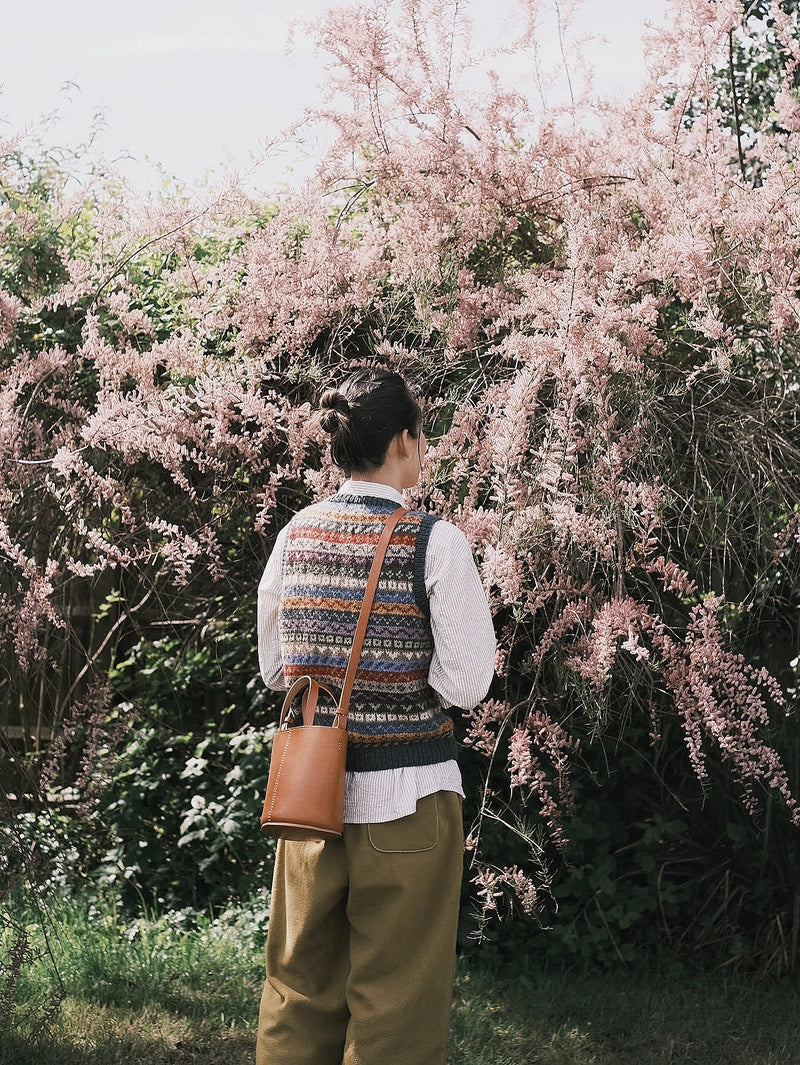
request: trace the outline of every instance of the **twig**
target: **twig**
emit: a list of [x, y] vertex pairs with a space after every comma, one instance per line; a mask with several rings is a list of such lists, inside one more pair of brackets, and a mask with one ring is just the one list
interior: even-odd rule
[[746, 180], [746, 173], [742, 145], [741, 127], [738, 97], [736, 88], [734, 62], [734, 49], [733, 28], [728, 32], [729, 42], [729, 71], [734, 113], [734, 118], [738, 152], [739, 165], [742, 178]]

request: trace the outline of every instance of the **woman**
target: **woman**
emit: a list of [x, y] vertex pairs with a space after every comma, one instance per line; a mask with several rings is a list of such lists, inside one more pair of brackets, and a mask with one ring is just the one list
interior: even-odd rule
[[[463, 855], [462, 788], [448, 706], [470, 709], [486, 695], [493, 673], [495, 643], [490, 613], [466, 537], [454, 526], [423, 511], [411, 511], [400, 520], [387, 550], [349, 708], [344, 833], [339, 841], [278, 843], [267, 945], [267, 977], [261, 1002], [256, 1065], [441, 1065], [445, 1062]], [[333, 497], [300, 511], [279, 534], [259, 587], [258, 624], [260, 669], [266, 685], [279, 690], [305, 674], [341, 687], [376, 540], [387, 517], [419, 479], [426, 446], [419, 407], [399, 374], [365, 367], [321, 397], [321, 425], [331, 436], [331, 458], [349, 477]]]

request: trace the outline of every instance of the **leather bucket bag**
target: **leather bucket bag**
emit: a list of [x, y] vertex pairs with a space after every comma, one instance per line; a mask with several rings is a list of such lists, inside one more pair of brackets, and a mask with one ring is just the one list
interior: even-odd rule
[[[343, 828], [343, 822], [348, 706], [360, 659], [362, 646], [385, 553], [394, 528], [407, 509], [399, 506], [389, 517], [378, 542], [357, 624], [342, 691], [338, 698], [331, 688], [309, 676], [300, 677], [288, 689], [281, 712], [278, 729], [274, 736], [266, 794], [260, 822], [262, 831], [279, 838], [296, 840], [340, 838]], [[332, 700], [334, 709], [332, 724], [314, 724], [314, 718], [322, 694]]]

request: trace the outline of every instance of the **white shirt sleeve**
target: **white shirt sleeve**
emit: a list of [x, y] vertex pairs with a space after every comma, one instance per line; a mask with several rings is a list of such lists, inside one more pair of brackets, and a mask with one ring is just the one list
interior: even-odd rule
[[429, 596], [434, 647], [429, 674], [429, 684], [447, 704], [467, 710], [478, 704], [486, 695], [494, 674], [496, 645], [492, 619], [487, 600], [469, 544], [461, 530], [445, 520], [439, 520], [432, 527], [426, 558], [425, 585]]
[[287, 527], [284, 527], [278, 535], [258, 587], [257, 626], [259, 665], [262, 678], [267, 686], [274, 690], [284, 690], [285, 686], [279, 636], [279, 610], [282, 590], [281, 571]]

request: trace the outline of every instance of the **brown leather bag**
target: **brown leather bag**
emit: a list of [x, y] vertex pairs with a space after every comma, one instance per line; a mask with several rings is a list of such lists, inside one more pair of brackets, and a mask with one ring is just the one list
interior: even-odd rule
[[[330, 687], [307, 676], [298, 678], [287, 691], [273, 743], [267, 789], [260, 822], [262, 831], [280, 838], [293, 840], [338, 838], [342, 835], [347, 737], [346, 728], [349, 702], [360, 660], [361, 650], [385, 552], [395, 526], [408, 509], [399, 507], [390, 516], [379, 539], [358, 620], [342, 691], [338, 698]], [[321, 693], [332, 699], [335, 708], [332, 725], [313, 724]], [[292, 705], [300, 697], [300, 709]]]

